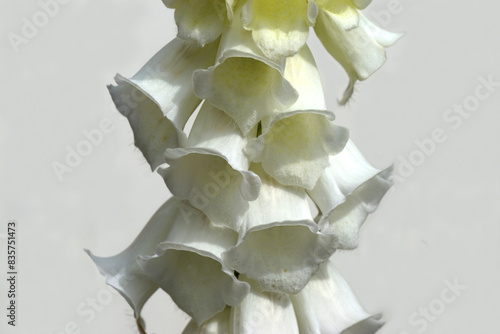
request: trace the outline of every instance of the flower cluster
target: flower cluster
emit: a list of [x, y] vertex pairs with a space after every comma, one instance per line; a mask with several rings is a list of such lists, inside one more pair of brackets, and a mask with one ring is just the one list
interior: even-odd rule
[[[334, 114], [327, 109], [318, 69], [306, 42], [311, 25], [327, 50], [347, 71], [350, 82], [340, 102], [345, 103], [351, 95], [356, 81], [366, 79], [385, 62], [385, 47], [394, 43], [401, 35], [387, 32], [374, 25], [360, 12], [371, 0], [162, 0], [166, 6], [174, 9], [179, 35], [161, 50], [132, 78], [116, 77], [117, 85], [108, 87], [117, 108], [129, 121], [138, 147], [153, 170], [157, 170], [173, 195], [154, 215], [134, 242], [120, 254], [107, 258], [91, 256], [109, 284], [118, 290], [133, 308], [138, 320], [143, 305], [158, 288], [165, 290], [180, 308], [193, 318], [183, 333], [252, 333], [291, 334], [374, 333], [382, 324], [378, 317], [367, 314], [330, 260], [336, 249], [357, 248], [359, 228], [369, 213], [375, 210], [390, 185], [390, 168], [381, 171], [371, 166], [350, 140], [348, 130], [334, 124]], [[185, 132], [185, 125], [194, 113], [195, 119], [188, 136]]]

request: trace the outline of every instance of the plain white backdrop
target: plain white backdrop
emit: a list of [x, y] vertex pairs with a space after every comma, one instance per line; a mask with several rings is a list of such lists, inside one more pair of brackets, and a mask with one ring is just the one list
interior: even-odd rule
[[[0, 0], [0, 78], [1, 82], [0, 165], [0, 333], [70, 334], [135, 333], [133, 314], [124, 300], [105, 286], [104, 281], [82, 248], [88, 248], [100, 256], [112, 256], [127, 246], [169, 194], [160, 176], [152, 171], [133, 144], [132, 133], [125, 119], [116, 112], [106, 89], [117, 72], [129, 77], [176, 34], [172, 10], [165, 8], [161, 1], [120, 0], [88, 1], [60, 1], [50, 16], [40, 14], [44, 7], [36, 0]], [[380, 334], [495, 334], [499, 333], [500, 283], [500, 130], [500, 58], [498, 14], [500, 7], [497, 1], [431, 0], [376, 0], [364, 12], [369, 18], [390, 31], [407, 32], [405, 37], [388, 50], [388, 63], [367, 81], [360, 84], [347, 107], [339, 107], [336, 102], [348, 81], [342, 69], [322, 48], [311, 30], [310, 44], [321, 72], [329, 107], [335, 112], [339, 124], [349, 127], [354, 141], [373, 164], [380, 168], [396, 163], [396, 184], [363, 227], [358, 250], [338, 253], [333, 258], [369, 312], [383, 312], [387, 323]], [[18, 316], [16, 328], [6, 325], [6, 227], [9, 220], [18, 221]], [[188, 319], [162, 291], [146, 305], [144, 312], [150, 334], [179, 334]], [[103, 133], [102, 141], [85, 149], [90, 152], [59, 178], [53, 170], [54, 163], [65, 164], [66, 156], [86, 139], [85, 134], [98, 129]], [[22, 36], [25, 21], [38, 23], [38, 28], [23, 32], [30, 36], [13, 48], [12, 33]]]

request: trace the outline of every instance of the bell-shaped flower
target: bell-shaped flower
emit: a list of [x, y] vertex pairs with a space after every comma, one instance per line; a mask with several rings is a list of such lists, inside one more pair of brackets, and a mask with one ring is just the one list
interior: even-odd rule
[[181, 213], [174, 222], [166, 238], [158, 246], [154, 255], [139, 257], [139, 264], [147, 276], [171, 296], [173, 301], [199, 325], [223, 310], [227, 305], [234, 306], [238, 305], [248, 293], [250, 285], [237, 279], [232, 271], [225, 266], [221, 259], [221, 254], [237, 242], [237, 233], [230, 229], [220, 226], [214, 226], [203, 213], [190, 206], [187, 202], [183, 202], [179, 209]]
[[201, 101], [194, 94], [192, 86], [192, 75], [195, 70], [211, 66], [215, 60], [218, 43], [217, 41], [203, 47], [176, 38], [159, 51], [139, 72], [129, 79], [117, 75], [116, 79], [117, 85], [108, 87], [116, 107], [123, 115], [127, 117], [133, 131], [136, 145], [141, 151], [153, 170], [165, 161], [163, 155], [166, 148], [181, 147], [185, 145], [186, 137], [182, 130], [189, 118]]
[[[329, 164], [329, 154], [335, 154], [341, 151], [348, 138], [348, 131], [344, 128], [337, 126], [332, 123], [333, 116], [330, 112], [308, 111], [299, 111], [281, 114], [280, 117], [275, 117], [269, 128], [265, 129], [262, 135], [250, 142], [246, 150], [253, 162], [262, 162], [263, 168], [277, 180], [284, 185], [295, 186], [312, 189], [323, 172]], [[316, 135], [311, 136], [312, 132]]]
[[382, 198], [393, 183], [389, 180], [393, 168], [381, 171], [371, 166], [350, 140], [342, 152], [330, 158], [330, 164], [313, 189], [307, 192], [319, 208], [322, 214], [321, 218], [318, 224], [322, 233], [336, 236], [335, 248], [346, 249], [352, 249], [357, 248], [359, 229], [369, 213], [374, 212]]
[[285, 110], [295, 102], [298, 96], [297, 92], [293, 87], [283, 76], [285, 69], [285, 60], [273, 61], [266, 57], [253, 41], [250, 32], [244, 30], [241, 26], [238, 10], [230, 27], [221, 38], [216, 64], [206, 70], [199, 70], [194, 73], [193, 80], [194, 92], [200, 98], [205, 99], [232, 117], [245, 135], [249, 133], [262, 118]]
[[133, 309], [136, 318], [139, 318], [141, 310], [144, 304], [149, 298], [158, 288], [158, 284], [151, 281], [141, 269], [137, 262], [137, 257], [145, 255], [153, 255], [158, 244], [164, 240], [170, 231], [172, 225], [179, 215], [180, 201], [175, 198], [171, 198], [162, 206], [157, 211], [131, 245], [121, 253], [111, 257], [100, 257], [93, 255], [89, 250], [85, 250], [90, 256], [97, 266], [101, 274], [106, 277], [106, 283], [116, 289], [127, 301]]
[[236, 246], [225, 252], [222, 256], [226, 264], [231, 268], [257, 281], [263, 290], [287, 293], [297, 293], [306, 285], [310, 278], [319, 269], [319, 264], [329, 258], [335, 250], [332, 246], [336, 237], [323, 235], [318, 232], [318, 228], [312, 217], [308, 203], [305, 190], [297, 187], [286, 187], [277, 182], [265, 172], [257, 163], [250, 167], [262, 180], [262, 186], [260, 195], [258, 199], [250, 203], [250, 207], [239, 232], [239, 240]]
[[352, 95], [356, 81], [366, 79], [383, 65], [386, 59], [385, 48], [394, 44], [403, 34], [388, 32], [378, 27], [370, 21], [347, 0], [335, 1], [328, 1], [324, 0], [325, 3], [342, 3], [344, 9], [340, 14], [326, 5], [319, 2], [320, 8], [314, 29], [318, 37], [326, 49], [345, 69], [349, 77], [349, 84], [342, 98], [339, 102], [344, 105]]
[[311, 279], [302, 291], [295, 295], [290, 296], [297, 319], [299, 330], [301, 334], [372, 334], [382, 327], [383, 322], [379, 321], [381, 315], [370, 316], [361, 306], [349, 286], [331, 261], [325, 261], [321, 266], [319, 270]]
[[[243, 150], [247, 143], [248, 137], [243, 135], [233, 120], [223, 112], [205, 101], [194, 123], [188, 139], [188, 148], [167, 149], [165, 156], [170, 167], [159, 170], [172, 194], [180, 199], [186, 199], [195, 207], [202, 211], [216, 224], [221, 224], [238, 231], [244, 215], [249, 207], [248, 202], [254, 200], [258, 197], [261, 183], [259, 177], [252, 172], [248, 170], [250, 163]], [[248, 135], [255, 136], [256, 129]]]
[[265, 55], [271, 59], [280, 59], [295, 55], [302, 47], [305, 43], [309, 32], [309, 27], [313, 25], [318, 13], [318, 9], [314, 0], [293, 0], [289, 1], [273, 0], [248, 0], [242, 8], [241, 17], [242, 23], [244, 28], [252, 32], [252, 38]]
[[203, 46], [217, 39], [221, 34], [223, 30], [228, 23], [228, 19], [232, 14], [234, 3], [223, 0], [205, 0], [197, 1], [175, 0], [163, 0], [163, 3], [169, 8], [175, 8], [174, 18], [178, 28], [178, 37], [189, 41], [193, 40]]
[[259, 137], [249, 141], [246, 151], [252, 161], [261, 162], [264, 170], [277, 180], [284, 185], [295, 186], [312, 189], [323, 172], [329, 164], [329, 155], [340, 153], [348, 140], [348, 130], [333, 124], [334, 114], [326, 110], [326, 105], [320, 78], [314, 59], [306, 44], [297, 55], [288, 59], [285, 74], [285, 78], [292, 82], [299, 93], [299, 97], [295, 104], [286, 111], [267, 118], [262, 121], [262, 133]]

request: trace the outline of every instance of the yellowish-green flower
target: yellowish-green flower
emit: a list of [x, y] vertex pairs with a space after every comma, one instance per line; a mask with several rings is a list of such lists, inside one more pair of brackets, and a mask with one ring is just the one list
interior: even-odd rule
[[242, 8], [241, 17], [244, 29], [251, 31], [253, 39], [258, 46], [269, 59], [278, 59], [295, 55], [304, 45], [308, 35], [309, 29], [314, 23], [318, 12], [318, 8], [313, 0], [247, 0]]

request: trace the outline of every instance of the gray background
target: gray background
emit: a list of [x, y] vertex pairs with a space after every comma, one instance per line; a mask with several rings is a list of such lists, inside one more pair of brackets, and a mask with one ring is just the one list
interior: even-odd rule
[[[336, 102], [348, 80], [340, 66], [324, 51], [312, 33], [309, 42], [318, 61], [328, 101], [340, 124], [350, 127], [353, 140], [375, 166], [382, 168], [396, 161], [398, 181], [363, 228], [358, 250], [338, 253], [333, 258], [369, 312], [384, 312], [387, 324], [380, 334], [442, 334], [499, 333], [498, 316], [500, 309], [500, 261], [499, 162], [500, 86], [481, 100], [474, 97], [477, 89], [482, 92], [480, 76], [500, 83], [498, 1], [428, 0], [376, 1], [363, 12], [388, 30], [407, 32], [405, 37], [388, 50], [388, 63], [359, 87], [347, 107], [339, 107]], [[94, 1], [73, 0], [59, 6], [59, 10], [16, 53], [8, 39], [9, 32], [20, 34], [24, 16], [30, 20], [42, 9], [37, 1], [0, 0], [1, 156], [0, 218], [1, 268], [5, 267], [5, 235], [8, 219], [17, 219], [19, 248], [18, 327], [8, 328], [2, 310], [0, 333], [74, 334], [76, 326], [84, 333], [134, 333], [132, 313], [123, 299], [104, 286], [104, 281], [82, 249], [88, 248], [98, 255], [112, 255], [127, 247], [154, 211], [170, 196], [160, 177], [152, 172], [133, 144], [132, 134], [126, 121], [115, 110], [104, 85], [111, 83], [116, 71], [129, 77], [176, 34], [173, 13], [159, 1], [120, 0]], [[164, 293], [157, 293], [143, 310], [151, 333], [179, 333], [188, 319]], [[81, 163], [59, 181], [52, 167], [54, 161], [64, 163], [68, 147], [74, 148], [85, 138], [82, 132], [97, 129], [102, 119], [108, 119], [114, 127]], [[451, 122], [445, 119], [453, 106], [467, 104], [471, 114]], [[441, 293], [451, 281], [466, 287], [456, 292], [452, 302], [443, 303]], [[417, 143], [428, 142], [437, 130], [442, 140], [425, 156]], [[2, 268], [0, 306], [3, 311], [6, 300]], [[430, 307], [432, 317], [424, 321], [419, 313]]]

